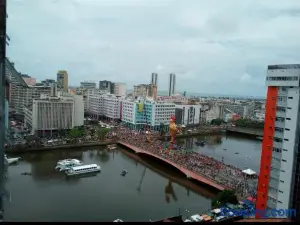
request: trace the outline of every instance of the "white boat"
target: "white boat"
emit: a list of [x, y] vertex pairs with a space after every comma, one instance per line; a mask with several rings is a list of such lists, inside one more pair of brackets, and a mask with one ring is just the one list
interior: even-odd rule
[[117, 219], [112, 222], [124, 222], [120, 219]]
[[91, 164], [87, 165], [83, 165], [79, 166], [71, 167], [72, 168], [64, 172], [69, 176], [77, 175], [82, 174], [99, 172], [101, 171], [101, 167], [96, 164]]
[[70, 169], [71, 167], [83, 165], [83, 164], [80, 160], [74, 159], [64, 159], [66, 160], [62, 160], [58, 161], [56, 166], [55, 169], [59, 169], [59, 171], [64, 171]]
[[8, 156], [4, 155], [5, 160], [9, 166], [10, 165], [15, 163], [19, 163], [17, 162], [22, 158], [18, 157], [12, 158], [8, 158], [6, 157]]

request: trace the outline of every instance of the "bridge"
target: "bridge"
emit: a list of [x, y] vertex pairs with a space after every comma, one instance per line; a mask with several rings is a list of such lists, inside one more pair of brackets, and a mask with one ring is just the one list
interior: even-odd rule
[[253, 129], [249, 128], [233, 127], [227, 127], [226, 130], [226, 132], [230, 132], [244, 134], [254, 136], [261, 136], [262, 138], [263, 134], [263, 129]]
[[216, 182], [197, 173], [189, 170], [186, 168], [171, 161], [159, 156], [155, 154], [141, 149], [137, 147], [126, 143], [122, 141], [119, 141], [118, 143], [123, 146], [128, 148], [134, 151], [135, 153], [140, 154], [145, 154], [151, 156], [160, 160], [176, 168], [180, 171], [188, 177], [186, 178], [191, 178], [200, 182], [208, 185], [215, 188], [216, 189], [221, 191], [227, 189], [231, 189], [222, 185], [217, 184]]

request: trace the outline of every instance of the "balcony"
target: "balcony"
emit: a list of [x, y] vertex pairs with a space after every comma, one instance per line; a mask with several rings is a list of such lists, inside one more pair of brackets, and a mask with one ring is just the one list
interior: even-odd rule
[[278, 148], [282, 149], [283, 143], [281, 142], [275, 142], [274, 140], [273, 145], [274, 148]]
[[271, 170], [270, 175], [272, 177], [275, 179], [279, 179], [280, 175], [279, 171], [273, 170]]
[[275, 121], [275, 127], [281, 128], [285, 128], [285, 122], [279, 121]]
[[272, 209], [276, 208], [276, 203], [272, 202], [274, 201], [268, 200], [267, 203], [268, 208], [272, 208]]
[[280, 111], [277, 110], [276, 113], [276, 117], [281, 117], [285, 118], [286, 114], [286, 112]]
[[282, 107], [286, 107], [287, 106], [287, 102], [285, 101], [277, 101], [277, 106]]
[[274, 137], [280, 138], [283, 139], [283, 133], [278, 131], [275, 131], [274, 133]]
[[282, 97], [286, 97], [288, 94], [288, 92], [286, 91], [281, 91], [283, 90], [279, 91], [278, 92], [278, 96]]

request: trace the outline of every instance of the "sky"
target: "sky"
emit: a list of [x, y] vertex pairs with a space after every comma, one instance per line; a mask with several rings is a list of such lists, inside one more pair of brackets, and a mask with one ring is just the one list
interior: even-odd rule
[[39, 81], [47, 78], [56, 79], [57, 70], [66, 69], [69, 74], [69, 85], [79, 86], [81, 81], [92, 81], [107, 80], [127, 83], [127, 88], [132, 88], [133, 84], [149, 83], [152, 71], [158, 73], [158, 90], [168, 90], [169, 73], [176, 73], [176, 91], [231, 95], [264, 96], [266, 92], [265, 81], [267, 65], [272, 64], [300, 63], [300, 0], [275, 1], [271, 0], [111, 0], [8, 0], [8, 8], [7, 33], [11, 40], [7, 50], [7, 55], [15, 64], [16, 69], [35, 78]]

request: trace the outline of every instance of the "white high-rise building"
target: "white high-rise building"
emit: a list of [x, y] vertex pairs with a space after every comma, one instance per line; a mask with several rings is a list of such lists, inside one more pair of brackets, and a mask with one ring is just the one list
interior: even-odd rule
[[80, 83], [80, 87], [86, 89], [95, 89], [96, 87], [96, 83], [92, 81], [85, 81]]
[[121, 118], [121, 98], [111, 94], [104, 94], [96, 95], [89, 95], [88, 111], [90, 115], [95, 117], [98, 118], [103, 116], [112, 119], [116, 120]]
[[151, 83], [152, 85], [156, 85], [157, 87], [158, 83], [157, 85], [158, 79], [158, 74], [156, 73], [152, 73], [151, 76]]
[[14, 85], [11, 90], [11, 103], [10, 107], [11, 107], [15, 110], [17, 114], [24, 115], [24, 107], [28, 105], [32, 104], [33, 99], [39, 99], [41, 95], [41, 94], [45, 94], [50, 95], [51, 93], [51, 87], [41, 86], [31, 86], [29, 85], [26, 87], [18, 85]]
[[[294, 209], [298, 213], [300, 209], [300, 132], [299, 128], [300, 120], [299, 108], [300, 92], [299, 84], [300, 76], [300, 64], [296, 65], [280, 65], [268, 66], [266, 82], [268, 88], [267, 92], [266, 109], [263, 142], [262, 147], [260, 173], [257, 194], [257, 199], [256, 208], [260, 210], [271, 209]], [[299, 213], [290, 216], [299, 221]], [[283, 217], [289, 216], [284, 213]]]
[[134, 99], [127, 99], [122, 102], [122, 121], [128, 126], [135, 129], [141, 129], [145, 127], [145, 126], [149, 126], [152, 130], [159, 130], [161, 124], [168, 126], [171, 116], [175, 114], [175, 103], [168, 103], [160, 101], [158, 102], [141, 98], [136, 100]]
[[169, 79], [169, 96], [171, 96], [175, 95], [176, 79], [176, 75], [174, 74], [170, 74]]
[[75, 96], [61, 97], [48, 97], [42, 96], [42, 98], [37, 100], [33, 100], [32, 104], [27, 106], [24, 110], [25, 114], [25, 126], [29, 128], [33, 134], [40, 136], [51, 133], [56, 132], [62, 129], [70, 129], [76, 126], [82, 126], [84, 122], [83, 99], [79, 94]]
[[122, 83], [116, 82], [113, 87], [114, 87], [113, 93], [115, 94], [113, 95], [120, 96], [126, 96], [127, 91], [126, 84], [127, 83]]

